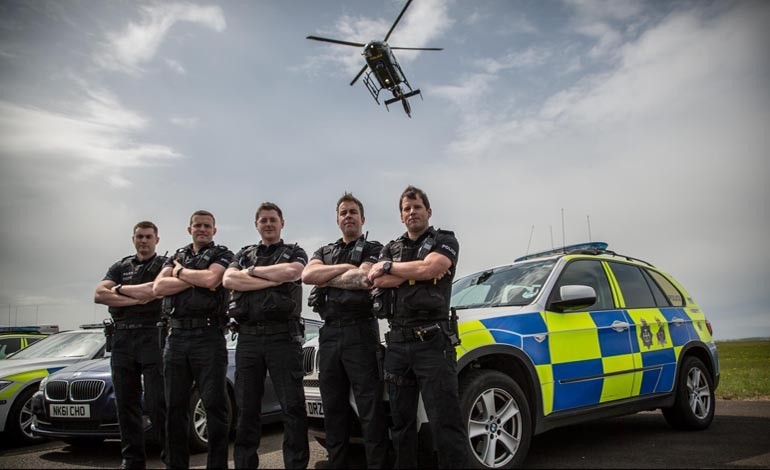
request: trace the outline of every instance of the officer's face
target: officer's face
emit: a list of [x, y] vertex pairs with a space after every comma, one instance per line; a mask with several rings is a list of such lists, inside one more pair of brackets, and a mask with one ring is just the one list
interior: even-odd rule
[[404, 197], [401, 204], [401, 220], [405, 225], [408, 231], [414, 233], [420, 233], [427, 229], [430, 218], [432, 214], [432, 210], [426, 208], [421, 198], [418, 195], [417, 199], [411, 199]]
[[284, 221], [275, 210], [263, 210], [259, 212], [256, 222], [256, 227], [261, 236], [263, 243], [270, 244], [280, 241], [281, 231], [284, 226]]
[[339, 206], [337, 212], [337, 223], [343, 234], [346, 238], [356, 238], [362, 234], [362, 227], [365, 221], [364, 217], [361, 214], [359, 206], [355, 202], [349, 201], [343, 201]]
[[188, 227], [188, 231], [192, 236], [193, 242], [199, 246], [203, 246], [211, 242], [216, 232], [216, 228], [214, 225], [214, 221], [212, 217], [207, 215], [195, 215], [192, 219], [192, 224]]
[[144, 256], [148, 256], [155, 253], [157, 243], [159, 242], [159, 238], [152, 228], [137, 228], [132, 236], [132, 240], [138, 254]]

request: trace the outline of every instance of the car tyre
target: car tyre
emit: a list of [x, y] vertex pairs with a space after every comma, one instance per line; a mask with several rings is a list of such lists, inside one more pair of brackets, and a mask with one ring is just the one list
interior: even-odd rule
[[472, 370], [463, 377], [460, 386], [460, 402], [462, 415], [467, 424], [468, 434], [469, 465], [475, 468], [513, 468], [521, 466], [527, 455], [533, 432], [530, 409], [525, 395], [516, 382], [509, 376], [501, 372], [492, 370]]
[[35, 384], [27, 388], [20, 393], [14, 403], [9, 412], [5, 428], [9, 436], [18, 444], [30, 444], [40, 442], [45, 438], [32, 435], [31, 426], [34, 415], [31, 406], [32, 397], [38, 388], [38, 384]]
[[715, 409], [715, 402], [713, 381], [710, 373], [701, 360], [693, 356], [688, 356], [683, 360], [677, 380], [675, 404], [671, 407], [662, 409], [664, 417], [669, 425], [675, 429], [688, 430], [701, 430], [707, 428], [713, 420]]
[[[208, 449], [208, 441], [207, 418], [206, 411], [199, 393], [197, 389], [194, 389], [191, 395], [190, 404], [190, 417], [189, 440], [190, 451], [194, 453], [206, 452]], [[224, 395], [227, 402], [227, 414], [228, 418], [232, 423], [233, 417], [233, 407], [229, 396], [226, 392]]]

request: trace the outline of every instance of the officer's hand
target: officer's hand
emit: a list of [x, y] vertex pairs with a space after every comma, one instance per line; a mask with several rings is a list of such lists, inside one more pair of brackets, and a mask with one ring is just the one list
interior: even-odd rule
[[380, 261], [373, 265], [369, 272], [367, 276], [370, 282], [374, 282], [375, 279], [384, 275], [385, 273], [384, 269], [384, 265], [386, 261]]
[[441, 280], [444, 276], [451, 274], [451, 270], [448, 269], [448, 270], [436, 277], [437, 280]]
[[178, 278], [179, 272], [183, 267], [177, 260], [173, 260], [174, 264], [174, 266], [172, 270], [172, 277], [174, 277]]

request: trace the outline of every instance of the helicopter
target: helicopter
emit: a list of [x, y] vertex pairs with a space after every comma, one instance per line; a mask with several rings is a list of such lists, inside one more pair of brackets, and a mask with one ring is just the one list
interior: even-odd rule
[[[413, 0], [408, 0], [406, 4], [382, 41], [371, 41], [366, 44], [314, 36], [307, 36], [306, 39], [364, 48], [362, 54], [367, 62], [350, 83], [351, 87], [366, 72], [363, 82], [375, 101], [380, 104], [379, 94], [384, 88], [392, 93], [394, 97], [384, 101], [387, 110], [390, 104], [401, 101], [406, 115], [411, 118], [411, 107], [407, 99], [419, 94], [422, 99], [421, 90], [412, 88], [405, 76], [392, 51], [402, 50], [440, 51], [444, 48], [419, 48], [390, 46], [387, 42], [394, 30]], [[402, 90], [402, 84], [406, 89]]]

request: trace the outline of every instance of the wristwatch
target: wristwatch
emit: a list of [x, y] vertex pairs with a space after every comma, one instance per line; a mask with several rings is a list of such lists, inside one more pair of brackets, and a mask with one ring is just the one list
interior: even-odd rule
[[122, 289], [122, 284], [117, 284], [114, 288], [116, 294], [119, 295], [123, 295], [120, 291], [121, 287]]
[[383, 270], [386, 274], [390, 274], [390, 272], [392, 268], [393, 263], [390, 261], [386, 261], [383, 265]]
[[254, 277], [254, 266], [250, 266], [247, 270], [248, 275]]

